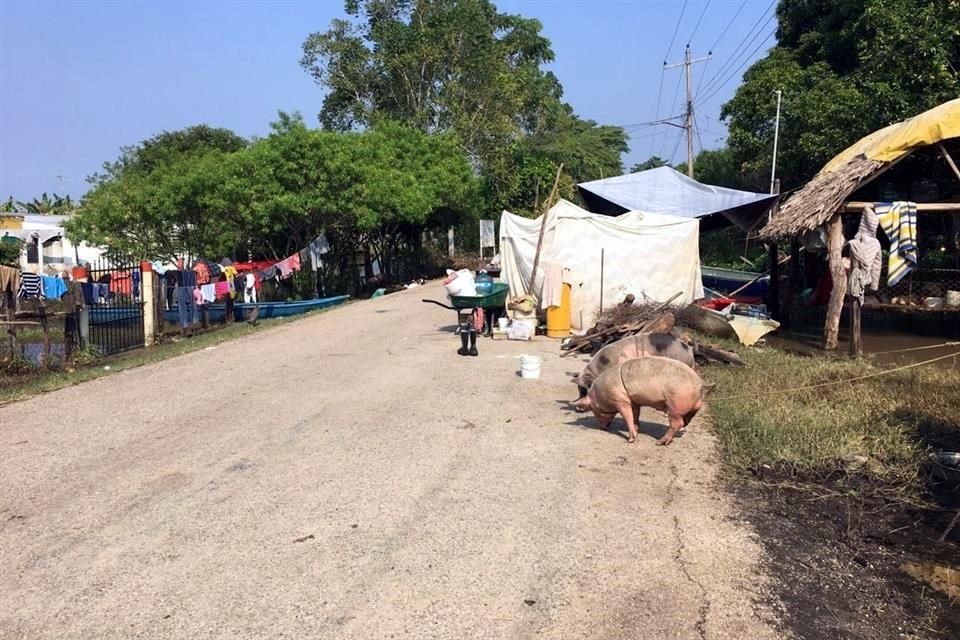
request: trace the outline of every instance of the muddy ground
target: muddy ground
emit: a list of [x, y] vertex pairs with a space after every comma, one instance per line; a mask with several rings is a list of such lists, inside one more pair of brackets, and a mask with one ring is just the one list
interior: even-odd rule
[[[960, 568], [960, 525], [954, 527], [945, 540], [940, 541], [955, 513], [953, 504], [931, 509], [914, 507], [894, 499], [876, 494], [873, 487], [851, 487], [851, 480], [821, 482], [817, 485], [788, 485], [772, 478], [742, 486], [738, 495], [743, 515], [759, 534], [767, 553], [766, 568], [775, 581], [774, 591], [781, 602], [783, 630], [798, 638], [931, 639], [960, 638], [960, 602], [955, 597], [960, 589], [957, 572], [943, 571], [944, 567]], [[954, 599], [934, 587], [934, 583], [952, 592]], [[944, 585], [945, 575], [952, 585]]]

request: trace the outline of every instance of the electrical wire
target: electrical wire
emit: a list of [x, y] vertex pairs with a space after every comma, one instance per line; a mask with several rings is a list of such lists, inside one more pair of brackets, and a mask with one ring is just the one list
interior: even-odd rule
[[679, 17], [676, 24], [674, 32], [667, 50], [664, 56], [664, 64], [667, 64], [667, 59], [672, 51], [672, 48], [683, 16], [687, 5], [688, 0], [684, 0], [684, 3]]
[[[683, 75], [679, 74], [677, 83], [673, 99], [671, 103], [671, 113], [676, 107], [677, 99], [679, 95], [679, 91], [681, 83], [682, 83]], [[665, 132], [663, 137], [658, 148], [658, 155], [661, 155], [668, 136]]]
[[[660, 100], [661, 100], [663, 84], [667, 62], [673, 47], [687, 4], [688, 0], [684, 0], [680, 14], [677, 20], [673, 34], [669, 45], [663, 57], [663, 67], [661, 71], [660, 89], [658, 91], [657, 107], [655, 111], [655, 119], [659, 118]], [[656, 137], [651, 144], [651, 155], [656, 142]], [[661, 148], [663, 144], [663, 140], [661, 140]]]
[[723, 30], [720, 35], [708, 51], [711, 52], [713, 51], [727, 32], [741, 12], [747, 3], [747, 0], [743, 0], [741, 5]]
[[[742, 51], [747, 49], [755, 40], [763, 30], [761, 24], [766, 16], [767, 21], [764, 26], [775, 16], [775, 12], [768, 17], [768, 15], [776, 4], [776, 0], [773, 0], [762, 13], [738, 45], [730, 55], [728, 59], [717, 71], [715, 75], [708, 80], [705, 88], [706, 92], [713, 88], [713, 83], [725, 73], [729, 68], [739, 57]], [[749, 38], [753, 35], [752, 39]]]
[[691, 34], [687, 40], [687, 43], [691, 43], [699, 27], [708, 8], [710, 4], [711, 0], [707, 0], [707, 1], [703, 9]]
[[740, 65], [724, 78], [720, 83], [716, 85], [710, 94], [703, 98], [702, 103], [709, 101], [714, 96], [742, 69], [750, 62], [752, 58], [776, 33], [776, 29], [773, 29], [759, 44], [754, 50], [750, 52]]

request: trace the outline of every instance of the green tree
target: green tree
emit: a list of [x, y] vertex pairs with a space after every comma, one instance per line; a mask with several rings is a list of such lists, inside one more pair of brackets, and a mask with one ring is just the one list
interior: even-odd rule
[[630, 169], [630, 173], [635, 173], [665, 166], [669, 166], [668, 161], [656, 155], [655, 155], [642, 162], [634, 164]]
[[810, 178], [831, 157], [867, 133], [930, 108], [960, 95], [960, 3], [950, 0], [782, 0], [778, 6], [778, 45], [748, 70], [734, 98], [723, 106], [721, 115], [728, 122], [730, 146], [736, 161], [748, 174], [770, 166], [775, 108], [774, 90], [783, 90], [778, 171], [784, 189], [794, 188]]

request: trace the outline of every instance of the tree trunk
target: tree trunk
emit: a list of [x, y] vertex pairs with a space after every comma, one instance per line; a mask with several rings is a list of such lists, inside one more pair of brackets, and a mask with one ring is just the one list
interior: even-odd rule
[[847, 287], [847, 277], [843, 267], [841, 255], [844, 240], [841, 215], [835, 214], [828, 224], [827, 240], [828, 258], [832, 282], [832, 289], [829, 302], [824, 330], [824, 350], [833, 350], [837, 349], [840, 318]]

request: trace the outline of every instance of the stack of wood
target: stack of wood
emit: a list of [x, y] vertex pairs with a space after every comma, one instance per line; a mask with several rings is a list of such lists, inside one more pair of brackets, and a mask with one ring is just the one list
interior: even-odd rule
[[[678, 324], [678, 316], [682, 317], [682, 308], [672, 306], [673, 301], [680, 296], [679, 292], [664, 303], [635, 303], [635, 296], [628, 294], [623, 301], [615, 307], [602, 313], [595, 324], [583, 336], [574, 336], [563, 344], [561, 348], [569, 355], [577, 353], [594, 353], [608, 344], [639, 333], [671, 333]], [[699, 342], [687, 331], [680, 338], [694, 349], [695, 356], [707, 362], [719, 362], [727, 364], [745, 365], [744, 361], [735, 354], [712, 345]]]

